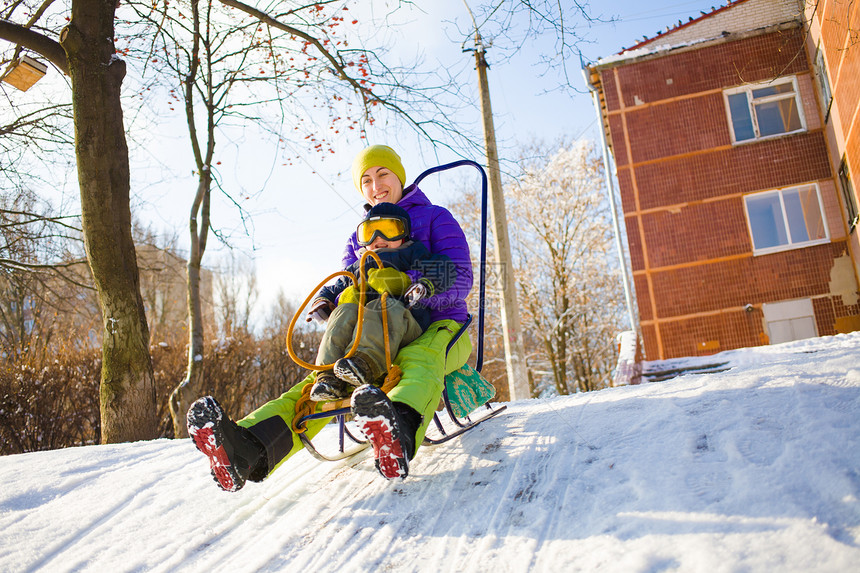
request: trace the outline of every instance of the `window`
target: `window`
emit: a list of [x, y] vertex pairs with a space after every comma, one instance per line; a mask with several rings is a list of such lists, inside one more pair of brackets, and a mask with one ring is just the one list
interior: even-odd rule
[[849, 224], [849, 233], [852, 233], [858, 224], [858, 208], [851, 180], [848, 166], [845, 158], [843, 157], [838, 174], [839, 181], [846, 207], [847, 216]]
[[727, 90], [724, 93], [733, 142], [738, 143], [806, 130], [795, 77], [763, 83], [748, 85]]
[[815, 60], [815, 69], [821, 96], [821, 100], [825, 121], [829, 115], [832, 98], [832, 94], [830, 86], [829, 78], [823, 52], [819, 45], [816, 53]]
[[753, 244], [753, 253], [757, 255], [828, 242], [829, 238], [823, 215], [823, 209], [817, 184], [810, 184], [796, 187], [751, 194], [744, 197], [745, 208]]

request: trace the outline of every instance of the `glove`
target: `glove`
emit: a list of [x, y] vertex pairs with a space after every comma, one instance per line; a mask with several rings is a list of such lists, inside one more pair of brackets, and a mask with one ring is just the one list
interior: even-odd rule
[[433, 288], [432, 283], [426, 279], [422, 278], [418, 282], [414, 283], [405, 291], [404, 296], [407, 304], [407, 308], [411, 308], [420, 300], [433, 296]]
[[360, 304], [360, 294], [358, 290], [354, 285], [350, 285], [350, 286], [343, 290], [338, 300], [338, 304], [345, 304], [349, 303]]
[[325, 323], [336, 306], [332, 302], [325, 298], [318, 298], [313, 301], [312, 306], [307, 315], [306, 322], [310, 322], [313, 321], [319, 324]]
[[367, 274], [368, 276], [368, 284], [375, 290], [380, 293], [387, 292], [394, 296], [401, 296], [412, 283], [411, 279], [407, 274], [392, 268], [386, 268], [382, 269], [370, 269]]

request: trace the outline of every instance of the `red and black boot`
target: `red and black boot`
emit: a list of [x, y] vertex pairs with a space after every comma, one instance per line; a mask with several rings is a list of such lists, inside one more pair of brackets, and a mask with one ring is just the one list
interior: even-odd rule
[[223, 490], [232, 492], [241, 489], [247, 480], [258, 481], [263, 479], [267, 473], [266, 450], [260, 441], [247, 429], [239, 426], [225, 413], [221, 405], [210, 395], [194, 401], [187, 414], [187, 426], [189, 435], [197, 448], [209, 458], [211, 472], [215, 481]]
[[408, 474], [408, 462], [414, 456], [415, 444], [415, 433], [420, 423], [420, 415], [405, 404], [393, 403], [381, 389], [372, 385], [364, 385], [354, 391], [351, 400], [351, 407], [354, 420], [370, 442], [373, 448], [376, 468], [386, 479], [405, 478]]

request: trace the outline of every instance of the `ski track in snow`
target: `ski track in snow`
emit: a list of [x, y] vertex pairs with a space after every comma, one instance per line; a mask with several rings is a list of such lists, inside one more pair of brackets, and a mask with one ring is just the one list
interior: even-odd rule
[[[207, 462], [186, 439], [70, 449], [0, 457], [0, 571], [284, 571], [289, 570], [518, 572], [523, 571], [848, 571], [860, 568], [860, 332], [769, 347], [724, 352], [720, 356], [667, 361], [671, 365], [728, 361], [727, 370], [718, 373], [690, 374], [667, 381], [564, 397], [511, 403], [507, 411], [450, 443], [421, 449], [406, 480], [386, 481], [377, 475], [368, 451], [344, 462], [322, 463], [301, 451], [261, 484], [251, 483], [235, 495], [221, 492], [209, 476]], [[322, 449], [335, 447], [334, 427], [328, 427], [316, 441]]]

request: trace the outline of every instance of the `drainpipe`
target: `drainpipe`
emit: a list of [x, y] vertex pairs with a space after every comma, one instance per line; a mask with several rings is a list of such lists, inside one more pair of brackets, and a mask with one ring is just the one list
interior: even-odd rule
[[603, 126], [603, 122], [597, 88], [591, 83], [588, 68], [583, 64], [582, 71], [586, 86], [590, 90], [600, 126], [599, 131], [604, 163], [606, 183], [611, 207], [616, 246], [621, 266], [623, 283], [630, 327], [637, 334], [637, 338], [641, 338], [641, 333], [634, 309], [632, 293], [633, 291], [631, 279], [624, 250], [617, 207], [613, 173], [610, 166], [615, 164], [610, 162], [610, 154]]

